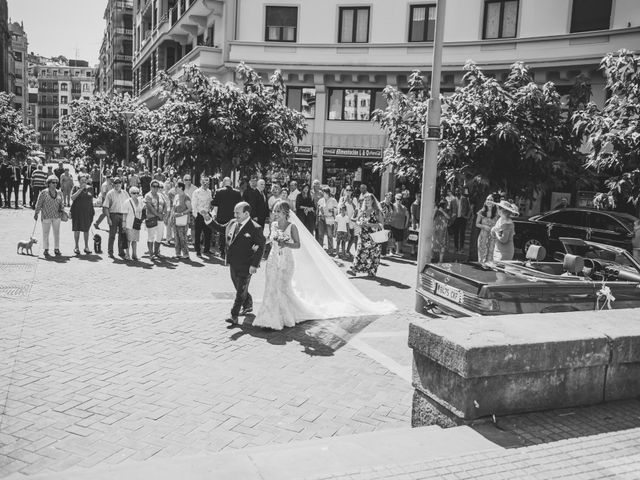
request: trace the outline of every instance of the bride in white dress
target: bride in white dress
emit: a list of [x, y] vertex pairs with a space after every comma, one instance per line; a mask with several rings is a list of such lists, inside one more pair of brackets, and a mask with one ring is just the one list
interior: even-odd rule
[[291, 327], [305, 320], [335, 318], [349, 316], [381, 315], [395, 311], [395, 306], [388, 301], [374, 302], [366, 297], [354, 286], [326, 253], [291, 210], [288, 202], [280, 201], [273, 206], [275, 220], [271, 225], [270, 237], [272, 246], [265, 268], [266, 274], [264, 296], [253, 325], [278, 330], [284, 327]]

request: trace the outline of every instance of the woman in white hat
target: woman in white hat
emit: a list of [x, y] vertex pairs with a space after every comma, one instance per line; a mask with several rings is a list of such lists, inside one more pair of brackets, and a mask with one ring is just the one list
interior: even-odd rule
[[502, 200], [497, 204], [499, 217], [495, 225], [491, 230], [491, 237], [495, 240], [493, 258], [494, 261], [501, 261], [512, 260], [514, 256], [514, 245], [513, 240], [515, 228], [511, 218], [519, 214], [518, 207], [505, 200]]

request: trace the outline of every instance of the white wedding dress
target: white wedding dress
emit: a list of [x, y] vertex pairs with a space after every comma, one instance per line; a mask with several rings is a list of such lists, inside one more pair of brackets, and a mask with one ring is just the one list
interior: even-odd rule
[[[291, 327], [301, 322], [314, 319], [323, 319], [353, 316], [382, 315], [395, 311], [396, 307], [388, 301], [375, 302], [370, 300], [356, 288], [317, 242], [294, 213], [290, 213], [290, 223], [281, 233], [276, 222], [271, 225], [270, 237], [272, 246], [265, 268], [265, 289], [260, 308], [252, 325], [279, 330], [285, 327]], [[291, 238], [291, 226], [296, 225], [301, 245], [299, 249], [281, 248], [274, 239], [282, 233]]]

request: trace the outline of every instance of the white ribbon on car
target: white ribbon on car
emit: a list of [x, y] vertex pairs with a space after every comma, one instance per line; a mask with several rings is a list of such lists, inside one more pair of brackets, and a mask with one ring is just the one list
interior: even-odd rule
[[[596, 303], [597, 310], [611, 309], [611, 303], [616, 300], [613, 295], [609, 286], [603, 281], [600, 289], [597, 293], [597, 305]], [[600, 301], [603, 301], [602, 306], [600, 306]]]

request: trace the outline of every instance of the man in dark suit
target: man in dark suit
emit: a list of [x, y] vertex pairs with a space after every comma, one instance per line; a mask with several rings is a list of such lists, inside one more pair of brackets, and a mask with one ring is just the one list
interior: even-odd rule
[[[265, 246], [265, 240], [262, 227], [251, 219], [251, 212], [250, 205], [246, 202], [239, 202], [234, 209], [234, 219], [229, 222], [226, 228], [227, 256], [227, 262], [230, 267], [231, 279], [236, 290], [236, 295], [229, 321], [234, 324], [238, 324], [238, 316], [251, 313], [253, 309], [253, 300], [248, 291], [250, 281], [252, 274], [256, 273], [263, 255]], [[214, 220], [209, 217], [206, 221], [211, 224]]]
[[23, 205], [26, 209], [27, 204], [26, 201], [26, 195], [28, 190], [30, 194], [30, 204], [33, 203], [31, 198], [33, 195], [30, 186], [31, 181], [31, 177], [34, 170], [35, 172], [36, 164], [28, 160], [22, 168], [22, 172], [23, 188], [22, 193]]
[[9, 168], [10, 172], [8, 184], [7, 189], [7, 207], [10, 208], [10, 200], [12, 191], [15, 196], [15, 201], [14, 208], [17, 209], [19, 208], [18, 201], [19, 193], [19, 189], [21, 181], [21, 169], [17, 160], [14, 160]]
[[212, 202], [213, 208], [214, 234], [217, 238], [221, 258], [225, 258], [226, 251], [225, 244], [225, 230], [226, 226], [234, 217], [234, 207], [243, 200], [239, 191], [234, 189], [231, 185], [231, 180], [228, 176], [222, 180], [222, 187], [216, 191], [215, 195]]
[[243, 195], [242, 199], [250, 205], [252, 218], [256, 222], [263, 227], [269, 214], [267, 199], [264, 191], [265, 189], [265, 183], [263, 179], [258, 180], [256, 176], [252, 176], [248, 186]]

